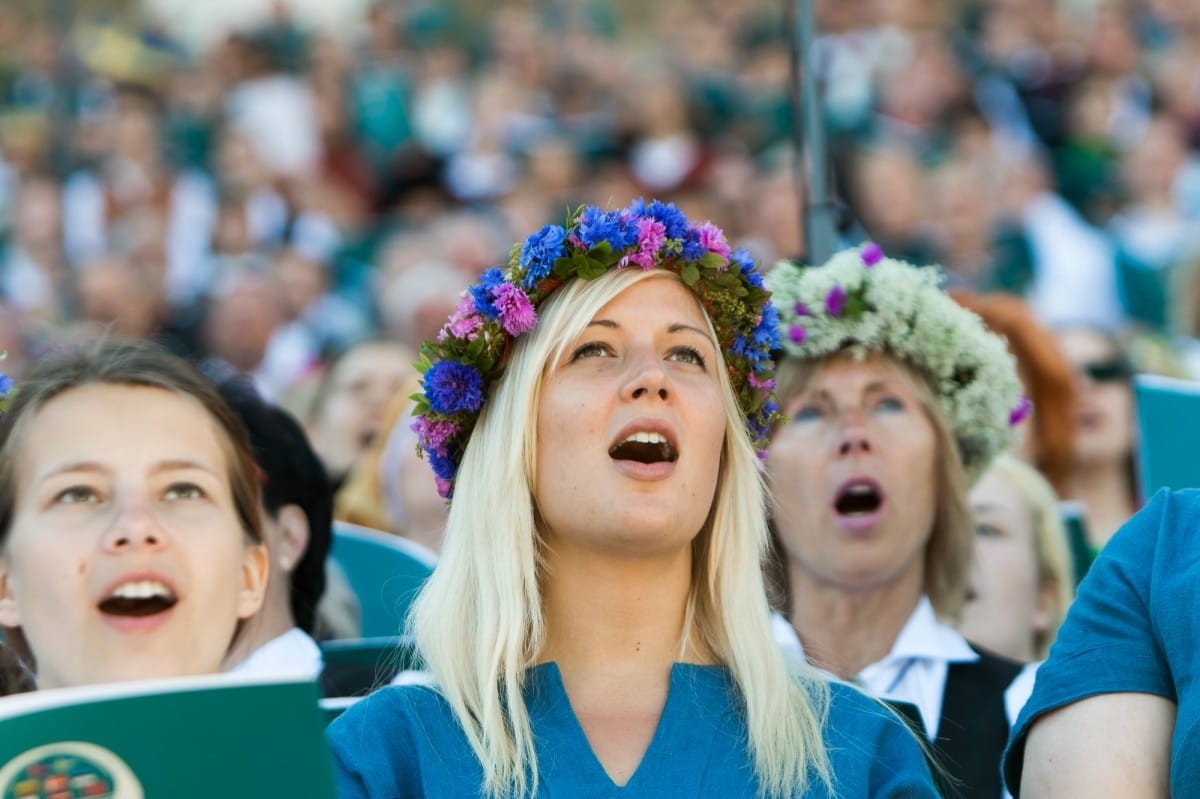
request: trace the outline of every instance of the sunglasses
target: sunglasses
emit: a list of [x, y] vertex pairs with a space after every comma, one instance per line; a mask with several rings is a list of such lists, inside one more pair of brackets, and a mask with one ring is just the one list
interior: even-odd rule
[[1132, 375], [1132, 370], [1127, 362], [1122, 359], [1113, 359], [1111, 360], [1082, 364], [1077, 368], [1093, 382], [1098, 383], [1107, 383], [1128, 380]]

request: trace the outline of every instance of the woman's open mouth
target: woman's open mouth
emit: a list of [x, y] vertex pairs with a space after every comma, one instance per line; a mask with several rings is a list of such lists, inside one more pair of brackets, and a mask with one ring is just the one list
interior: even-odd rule
[[609, 453], [614, 460], [630, 460], [645, 464], [676, 461], [678, 456], [675, 448], [665, 436], [656, 432], [638, 432], [628, 436], [622, 441], [610, 448]]
[[170, 587], [158, 580], [147, 579], [130, 581], [119, 584], [104, 598], [97, 604], [100, 612], [110, 617], [135, 619], [149, 617], [169, 611], [178, 602], [178, 598]]
[[862, 529], [872, 526], [879, 520], [886, 498], [881, 486], [870, 478], [853, 478], [843, 483], [838, 490], [833, 504], [833, 508], [842, 526], [855, 530]]

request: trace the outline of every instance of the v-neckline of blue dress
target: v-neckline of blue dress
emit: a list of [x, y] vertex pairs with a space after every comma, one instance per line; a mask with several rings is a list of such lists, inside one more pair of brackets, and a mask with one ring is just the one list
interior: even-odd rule
[[550, 662], [534, 666], [527, 675], [526, 700], [534, 728], [542, 771], [568, 769], [583, 788], [582, 796], [697, 796], [703, 786], [707, 763], [717, 733], [731, 711], [731, 679], [725, 667], [680, 663], [672, 665], [666, 702], [649, 745], [626, 785], [616, 785], [597, 757], [571, 705], [557, 663]]

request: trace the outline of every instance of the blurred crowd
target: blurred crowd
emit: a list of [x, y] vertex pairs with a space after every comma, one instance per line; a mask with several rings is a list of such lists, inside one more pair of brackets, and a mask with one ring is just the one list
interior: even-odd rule
[[[585, 202], [613, 206], [640, 194], [674, 201], [693, 218], [711, 218], [763, 261], [804, 254], [794, 162], [791, 20], [785, 3], [663, 1], [638, 10], [605, 3], [520, 2], [479, 12], [466, 3], [376, 3], [349, 36], [303, 29], [280, 4], [270, 23], [233, 31], [204, 52], [188, 51], [165, 30], [130, 19], [79, 17], [65, 39], [50, 22], [0, 7], [0, 335], [12, 372], [47, 339], [104, 330], [158, 339], [180, 354], [219, 360], [254, 377], [268, 397], [285, 400], [332, 356], [357, 339], [378, 335], [413, 346], [437, 327], [463, 286], [483, 268], [504, 261], [515, 238]], [[1200, 252], [1193, 222], [1200, 212], [1200, 7], [1186, 0], [828, 0], [814, 4], [819, 37], [808, 59], [825, 93], [838, 220], [848, 240], [872, 237], [891, 255], [944, 265], [958, 286], [1023, 294], [1044, 323], [1083, 323], [1144, 334], [1158, 370], [1200, 371]]]
[[[815, 43], [800, 53], [795, 5], [761, 0], [515, 1], [489, 7], [474, 0], [377, 0], [348, 28], [308, 28], [280, 1], [267, 21], [230, 29], [204, 46], [146, 15], [93, 15], [84, 0], [70, 24], [0, 3], [0, 346], [4, 373], [17, 381], [58, 344], [99, 339], [150, 340], [202, 367], [243, 420], [224, 431], [231, 441], [247, 429], [265, 488], [254, 546], [277, 556], [260, 619], [221, 666], [272, 669], [286, 660], [328, 677], [317, 640], [368, 638], [356, 580], [345, 562], [326, 568], [333, 535], [398, 533], [423, 569], [438, 561], [448, 509], [414, 450], [415, 360], [483, 270], [508, 262], [514, 243], [585, 204], [618, 209], [639, 196], [673, 203], [697, 224], [710, 219], [762, 264], [823, 259], [806, 246], [800, 73], [810, 71], [821, 91], [832, 214], [842, 245], [858, 244], [864, 270], [887, 258], [943, 266], [950, 295], [1005, 339], [1025, 396], [999, 419], [1021, 439], [970, 492], [947, 445], [928, 443], [925, 472], [894, 448], [896, 485], [856, 482], [835, 501], [842, 517], [869, 517], [891, 495], [956, 511], [943, 526], [967, 539], [944, 605], [923, 583], [903, 612], [951, 618], [971, 641], [1021, 663], [1044, 660], [1082, 575], [1115, 532], [1146, 500], [1136, 474], [1135, 374], [1150, 371], [1200, 380], [1200, 3], [1195, 0], [814, 0]], [[767, 467], [789, 499], [830, 471], [817, 459], [788, 467], [787, 441], [802, 427], [779, 425]], [[894, 341], [873, 341], [876, 360], [838, 361], [846, 335], [828, 352], [791, 354], [797, 361], [866, 372], [898, 357]], [[1011, 663], [993, 709], [1009, 730], [1033, 676]], [[106, 458], [121, 451], [77, 415], [79, 431], [28, 437], [40, 447], [88, 440]], [[154, 440], [154, 404], [124, 390], [119, 419]], [[778, 619], [805, 658], [802, 601]], [[949, 382], [982, 379], [959, 327], [953, 330], [965, 364]], [[186, 372], [171, 390], [221, 405]], [[784, 411], [810, 423], [798, 398], [815, 388], [797, 379]], [[849, 678], [882, 661], [865, 656], [828, 669]], [[776, 559], [791, 560], [785, 515], [776, 518]], [[942, 343], [913, 335], [916, 369]], [[935, 487], [954, 501], [912, 491], [937, 465]], [[145, 372], [181, 366], [151, 347]], [[821, 527], [796, 515], [795, 549]], [[802, 581], [771, 575], [788, 603]], [[358, 695], [375, 683], [330, 688], [330, 696]], [[932, 742], [943, 714], [921, 709]], [[899, 641], [901, 619], [870, 645]], [[921, 384], [930, 405], [948, 389]], [[809, 333], [791, 326], [788, 339], [799, 348]], [[800, 440], [794, 456], [821, 451]], [[804, 301], [782, 311], [810, 316]]]
[[[814, 70], [824, 95], [835, 217], [845, 244], [870, 237], [891, 256], [943, 266], [959, 294], [1021, 296], [1032, 312], [983, 314], [1020, 351], [1030, 325], [1088, 331], [1094, 344], [1051, 359], [1021, 356], [1023, 377], [1038, 409], [1029, 451], [1063, 498], [1082, 499], [1095, 546], [1138, 505], [1130, 465], [1134, 437], [1128, 377], [1137, 369], [1200, 376], [1200, 52], [1200, 5], [1186, 0], [827, 0], [813, 4], [818, 35], [811, 53], [797, 55], [791, 4], [667, 0], [644, 7], [606, 3], [518, 2], [484, 10], [467, 3], [377, 2], [348, 33], [306, 29], [279, 3], [270, 18], [197, 51], [147, 19], [79, 15], [65, 37], [59, 23], [0, 7], [0, 343], [11, 376], [56, 341], [110, 335], [154, 339], [218, 377], [242, 374], [301, 420], [337, 482], [361, 467], [339, 504], [341, 518], [392, 530], [390, 508], [418, 505], [379, 495], [380, 474], [400, 473], [401, 436], [375, 436], [406, 417], [412, 367], [420, 341], [435, 334], [463, 289], [483, 269], [506, 261], [513, 242], [584, 203], [616, 208], [639, 195], [673, 201], [693, 219], [712, 219], [765, 264], [806, 255], [797, 177], [795, 64]], [[1082, 405], [1069, 406], [1073, 379]]]

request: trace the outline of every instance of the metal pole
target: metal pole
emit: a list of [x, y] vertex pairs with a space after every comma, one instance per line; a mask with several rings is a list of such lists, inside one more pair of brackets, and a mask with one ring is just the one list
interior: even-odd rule
[[53, 170], [60, 179], [65, 178], [71, 169], [72, 142], [74, 129], [74, 107], [76, 99], [76, 73], [74, 43], [75, 0], [51, 0], [51, 23], [56, 49], [54, 92], [51, 114], [53, 129], [51, 145], [52, 151]]
[[814, 48], [813, 43], [815, 27], [811, 0], [796, 0], [794, 11], [795, 37], [800, 75], [800, 121], [803, 137], [796, 159], [798, 185], [806, 188], [803, 194], [802, 219], [807, 255], [810, 262], [816, 264], [824, 263], [835, 251], [837, 239], [830, 198], [824, 123], [821, 99], [818, 90]]

